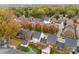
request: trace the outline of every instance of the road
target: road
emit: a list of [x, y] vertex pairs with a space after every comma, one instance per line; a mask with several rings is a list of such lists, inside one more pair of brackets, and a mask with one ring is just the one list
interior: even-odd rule
[[0, 54], [20, 54], [22, 53], [18, 52], [15, 50], [11, 48], [0, 48]]

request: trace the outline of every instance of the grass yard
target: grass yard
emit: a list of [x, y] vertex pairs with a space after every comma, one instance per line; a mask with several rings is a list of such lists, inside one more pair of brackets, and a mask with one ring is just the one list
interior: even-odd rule
[[41, 50], [37, 48], [39, 47], [36, 46], [32, 43], [30, 43], [29, 46], [32, 50], [39, 54], [41, 53]]
[[19, 45], [17, 49], [24, 52], [29, 52], [31, 50], [27, 47], [20, 46]]

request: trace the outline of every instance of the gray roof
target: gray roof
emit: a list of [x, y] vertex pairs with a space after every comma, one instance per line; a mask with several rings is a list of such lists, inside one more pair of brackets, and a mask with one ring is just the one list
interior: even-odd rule
[[76, 39], [65, 38], [65, 44], [70, 47], [72, 48], [77, 47], [77, 43]]
[[45, 17], [44, 20], [49, 21], [50, 17]]
[[64, 43], [56, 41], [57, 45], [59, 49], [63, 49], [65, 45]]
[[17, 19], [20, 20], [22, 20], [20, 21], [25, 20], [25, 16], [23, 16], [25, 15], [21, 16]]
[[41, 32], [35, 32], [35, 35], [32, 37], [39, 39], [40, 38]]
[[17, 33], [17, 37], [19, 35], [24, 35], [28, 32], [26, 30], [22, 29]]
[[58, 36], [54, 35], [49, 34], [47, 38], [47, 41], [50, 42], [56, 42], [57, 41], [57, 37]]

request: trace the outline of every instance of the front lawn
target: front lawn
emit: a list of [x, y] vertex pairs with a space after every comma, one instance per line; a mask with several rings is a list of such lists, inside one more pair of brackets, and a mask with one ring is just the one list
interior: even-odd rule
[[35, 46], [32, 42], [31, 44], [30, 42], [29, 47], [38, 54], [42, 53], [41, 52], [41, 50], [37, 48], [39, 47]]
[[17, 49], [24, 52], [29, 52], [31, 50], [27, 47], [20, 46], [19, 45]]

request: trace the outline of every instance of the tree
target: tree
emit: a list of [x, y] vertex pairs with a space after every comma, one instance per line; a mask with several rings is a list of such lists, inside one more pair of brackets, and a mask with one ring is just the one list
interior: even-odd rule
[[[11, 10], [3, 9], [1, 10], [0, 8], [0, 13], [1, 11], [0, 16], [0, 36], [5, 37], [8, 45], [8, 40], [15, 37], [20, 28], [20, 25], [19, 24], [15, 22], [14, 17], [14, 15], [9, 11]], [[6, 13], [6, 11], [7, 11], [7, 12]]]
[[40, 22], [36, 22], [34, 25], [34, 29], [37, 31], [41, 31], [41, 26]]
[[15, 22], [11, 22], [13, 21], [6, 23], [8, 22], [2, 22], [2, 24], [0, 24], [0, 28], [1, 32], [0, 30], [1, 36], [6, 38], [7, 43], [8, 45], [8, 42], [10, 39], [15, 37], [20, 28], [19, 24], [18, 24]]
[[11, 9], [16, 17], [19, 17], [24, 14], [24, 8], [13, 8]]
[[68, 8], [66, 11], [66, 13], [68, 16], [68, 18], [71, 18], [76, 15], [76, 11], [72, 8]]
[[57, 29], [56, 31], [56, 27], [55, 24], [51, 24], [50, 26], [50, 30], [48, 30], [52, 33], [56, 33]]
[[44, 32], [47, 33], [48, 32], [48, 28], [49, 28], [48, 24], [44, 24], [41, 29], [43, 33]]

